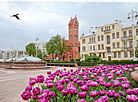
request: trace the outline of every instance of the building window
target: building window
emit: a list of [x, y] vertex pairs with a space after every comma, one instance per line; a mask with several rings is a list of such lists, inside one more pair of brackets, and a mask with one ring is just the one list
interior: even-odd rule
[[107, 36], [107, 44], [110, 44], [110, 36]]
[[104, 48], [104, 44], [102, 44], [102, 51]]
[[129, 41], [129, 47], [132, 48], [132, 41]]
[[77, 46], [77, 43], [75, 43], [75, 46]]
[[124, 42], [124, 47], [127, 48], [127, 42]]
[[103, 58], [105, 58], [105, 53], [103, 53]]
[[117, 56], [115, 51], [114, 54], [114, 58], [118, 57]]
[[82, 51], [85, 51], [85, 46], [83, 46], [82, 49]]
[[106, 26], [108, 27], [105, 27], [105, 31], [110, 31], [110, 26]]
[[100, 41], [100, 36], [98, 36], [98, 41]]
[[136, 29], [136, 34], [138, 37], [138, 29]]
[[69, 37], [72, 38], [72, 35]]
[[101, 32], [103, 32], [103, 28], [101, 28]]
[[94, 38], [94, 43], [95, 41], [95, 36]]
[[102, 34], [101, 37], [102, 42], [104, 39]]
[[117, 48], [120, 48], [120, 44], [121, 43], [117, 42]]
[[76, 38], [77, 38], [77, 35], [73, 36]]
[[115, 47], [115, 43], [113, 43], [113, 50]]
[[129, 36], [132, 36], [132, 30], [129, 30]]
[[101, 58], [101, 53], [99, 53], [99, 57]]
[[117, 38], [119, 38], [119, 32], [117, 32]]
[[112, 38], [115, 39], [115, 33], [112, 33]]
[[90, 38], [92, 39], [92, 42], [94, 42], [94, 38]]
[[111, 49], [109, 48], [107, 48], [107, 53], [111, 53]]
[[72, 50], [72, 48], [69, 49]]
[[137, 47], [138, 45], [138, 39], [137, 41]]
[[133, 54], [132, 56], [133, 52], [134, 51], [130, 51], [130, 57], [133, 57]]
[[114, 29], [114, 25], [112, 25], [112, 29]]
[[95, 50], [95, 45], [93, 45], [93, 50]]
[[82, 39], [82, 44], [85, 44], [85, 39]]
[[98, 50], [100, 50], [100, 45], [98, 45]]
[[72, 43], [70, 43], [70, 46], [72, 46]]
[[71, 56], [69, 56], [69, 59], [71, 59]]
[[124, 31], [123, 35], [124, 33], [124, 38], [128, 37], [127, 36], [126, 31]]
[[93, 42], [91, 40], [93, 39], [89, 38], [89, 42]]
[[121, 52], [118, 52], [118, 58], [121, 58]]
[[92, 46], [90, 44], [90, 51], [92, 51]]
[[127, 58], [127, 51], [124, 52], [125, 56], [124, 54], [125, 58]]

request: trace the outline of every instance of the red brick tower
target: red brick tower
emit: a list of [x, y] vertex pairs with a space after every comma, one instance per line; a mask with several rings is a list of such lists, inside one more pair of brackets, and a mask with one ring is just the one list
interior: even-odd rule
[[72, 59], [76, 60], [78, 58], [79, 54], [79, 44], [78, 40], [79, 34], [78, 36], [79, 23], [76, 16], [75, 14], [75, 18], [72, 19], [72, 16], [71, 19], [68, 25], [69, 29], [69, 36], [68, 47], [68, 51], [72, 53]]

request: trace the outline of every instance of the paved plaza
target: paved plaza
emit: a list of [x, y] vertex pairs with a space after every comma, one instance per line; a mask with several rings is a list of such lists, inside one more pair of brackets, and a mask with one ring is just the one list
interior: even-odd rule
[[29, 84], [28, 84], [30, 76], [31, 77], [36, 77], [41, 74], [42, 76], [43, 74], [46, 78], [47, 76], [46, 72], [49, 71], [55, 72], [57, 70], [61, 69], [66, 68], [67, 70], [74, 69], [74, 70], [78, 68], [79, 67], [64, 67], [50, 66], [50, 68], [40, 69], [30, 69], [26, 70], [20, 69], [8, 69], [0, 68], [0, 102], [26, 102], [24, 101], [23, 101], [20, 95], [21, 95], [21, 94]]

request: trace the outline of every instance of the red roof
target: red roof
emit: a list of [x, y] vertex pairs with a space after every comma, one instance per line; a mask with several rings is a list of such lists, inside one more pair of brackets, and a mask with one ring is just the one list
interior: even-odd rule
[[72, 19], [71, 20], [69, 24], [73, 23], [73, 22], [75, 19], [76, 18]]

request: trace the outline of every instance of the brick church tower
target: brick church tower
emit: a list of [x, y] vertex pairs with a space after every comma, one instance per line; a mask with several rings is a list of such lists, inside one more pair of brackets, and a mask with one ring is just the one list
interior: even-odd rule
[[71, 54], [72, 52], [72, 59], [76, 60], [78, 58], [79, 54], [79, 49], [80, 51], [79, 46], [80, 42], [78, 42], [78, 37], [79, 37], [78, 33], [79, 27], [79, 23], [76, 16], [75, 14], [75, 18], [72, 19], [72, 16], [71, 19], [68, 25], [69, 29], [69, 37], [68, 46], [68, 50]]

